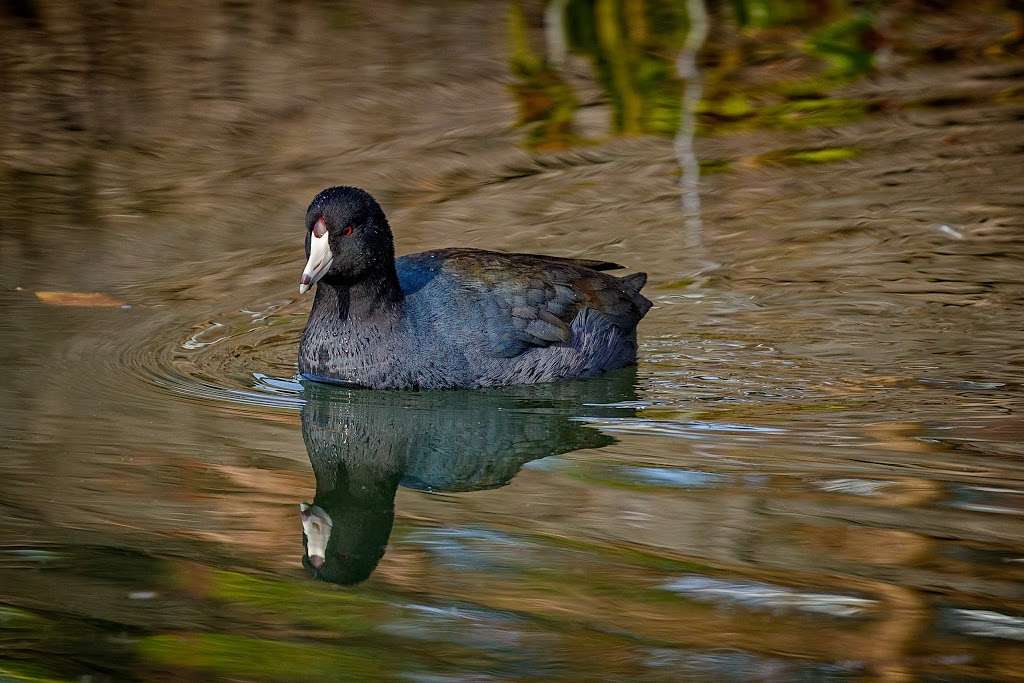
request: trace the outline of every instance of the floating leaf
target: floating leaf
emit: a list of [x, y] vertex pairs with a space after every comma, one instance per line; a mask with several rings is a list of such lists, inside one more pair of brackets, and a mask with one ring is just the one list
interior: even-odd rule
[[46, 291], [36, 291], [36, 297], [42, 302], [53, 305], [81, 307], [117, 307], [124, 306], [125, 302], [103, 293], [94, 292]]
[[855, 157], [859, 154], [856, 149], [840, 147], [811, 150], [804, 150], [792, 152], [787, 158], [793, 162], [810, 164], [828, 163], [847, 160]]

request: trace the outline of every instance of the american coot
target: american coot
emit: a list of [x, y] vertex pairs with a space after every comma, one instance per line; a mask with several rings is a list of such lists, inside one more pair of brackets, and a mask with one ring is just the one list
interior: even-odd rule
[[640, 292], [647, 274], [639, 273], [620, 278], [601, 272], [622, 267], [611, 262], [456, 248], [429, 251], [395, 258], [391, 230], [382, 209], [370, 194], [355, 187], [332, 187], [318, 193], [307, 210], [305, 247], [308, 260], [299, 285], [300, 294], [317, 284], [313, 306], [299, 346], [298, 370], [307, 379], [376, 388], [464, 388], [535, 383], [591, 376], [633, 363], [636, 356], [636, 325], [652, 305]]

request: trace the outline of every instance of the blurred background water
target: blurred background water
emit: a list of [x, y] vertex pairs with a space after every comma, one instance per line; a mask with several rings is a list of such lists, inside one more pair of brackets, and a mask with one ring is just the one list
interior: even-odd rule
[[[0, 679], [27, 680], [1011, 680], [1024, 672], [1024, 180], [1024, 17], [1018, 1], [673, 0], [375, 1], [173, 3], [17, 1], [0, 4]], [[456, 245], [615, 260], [649, 272], [653, 309], [641, 325], [640, 366], [593, 381], [477, 392], [374, 393], [302, 385], [295, 379], [295, 348], [311, 299], [297, 296], [305, 205], [319, 188], [342, 182], [369, 188], [389, 212], [400, 253]], [[329, 555], [319, 569], [305, 555], [303, 528]]]

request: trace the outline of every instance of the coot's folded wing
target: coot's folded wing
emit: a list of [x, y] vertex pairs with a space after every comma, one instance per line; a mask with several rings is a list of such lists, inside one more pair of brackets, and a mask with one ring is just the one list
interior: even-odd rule
[[427, 282], [439, 277], [480, 317], [472, 323], [479, 323], [489, 346], [487, 352], [498, 357], [514, 357], [531, 348], [571, 342], [572, 322], [582, 310], [589, 309], [605, 315], [613, 325], [629, 334], [652, 304], [639, 293], [647, 278], [642, 272], [619, 279], [601, 271], [621, 267], [611, 262], [465, 249], [443, 249], [399, 258], [399, 274], [404, 292], [413, 292]]

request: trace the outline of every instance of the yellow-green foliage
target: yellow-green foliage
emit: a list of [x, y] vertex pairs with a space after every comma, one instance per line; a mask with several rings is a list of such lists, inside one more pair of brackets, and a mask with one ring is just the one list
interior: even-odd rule
[[321, 583], [274, 578], [255, 577], [236, 572], [215, 570], [211, 578], [211, 597], [219, 600], [250, 609], [291, 624], [306, 624], [330, 630], [342, 635], [352, 635], [366, 632], [372, 620], [366, 617], [382, 604], [360, 592], [339, 590]]
[[14, 681], [30, 683], [56, 683], [68, 680], [41, 667], [23, 662], [4, 660], [0, 660], [0, 681]]
[[859, 153], [858, 149], [847, 147], [828, 147], [817, 149], [797, 149], [777, 150], [762, 155], [757, 159], [760, 163], [768, 165], [774, 164], [789, 165], [822, 164], [849, 160], [855, 158]]
[[508, 8], [507, 21], [510, 44], [509, 67], [516, 80], [510, 87], [519, 104], [519, 125], [531, 124], [527, 139], [527, 146], [535, 148], [562, 148], [579, 141], [573, 130], [573, 119], [578, 106], [578, 102], [571, 88], [557, 71], [550, 66], [544, 58], [538, 56], [530, 46], [525, 19], [521, 6], [513, 1]]
[[785, 158], [786, 161], [799, 164], [814, 164], [829, 163], [851, 159], [858, 155], [858, 151], [854, 148], [842, 147], [835, 147], [813, 150], [803, 150], [790, 152]]
[[152, 636], [142, 639], [137, 647], [140, 658], [145, 662], [159, 667], [196, 669], [226, 677], [259, 680], [290, 681], [365, 681], [389, 679], [395, 675], [394, 664], [383, 659], [381, 651], [354, 647], [338, 647], [302, 642], [291, 642], [224, 634], [191, 633]]

